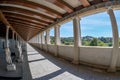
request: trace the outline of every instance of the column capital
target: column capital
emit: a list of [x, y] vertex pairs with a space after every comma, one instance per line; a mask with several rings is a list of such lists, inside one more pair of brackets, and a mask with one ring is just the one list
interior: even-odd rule
[[53, 27], [60, 27], [62, 25], [59, 24], [57, 24]]
[[15, 33], [15, 31], [12, 32]]
[[50, 31], [50, 29], [49, 27], [46, 31], [46, 32], [49, 31]]
[[111, 10], [112, 11], [113, 11], [112, 7], [108, 7], [107, 12], [109, 15]]
[[77, 16], [73, 18], [73, 20], [76, 19], [76, 20], [80, 20], [82, 19], [78, 16]]
[[6, 27], [9, 28], [11, 27], [7, 25]]

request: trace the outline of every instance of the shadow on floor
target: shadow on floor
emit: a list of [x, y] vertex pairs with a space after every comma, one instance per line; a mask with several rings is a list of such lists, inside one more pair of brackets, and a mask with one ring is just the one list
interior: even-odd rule
[[[112, 73], [102, 72], [98, 70], [94, 69], [91, 68], [83, 65], [75, 65], [71, 63], [68, 62], [68, 61], [61, 59], [57, 57], [52, 56], [51, 54], [47, 54], [36, 48], [37, 47], [32, 46], [35, 50], [39, 52], [39, 54], [40, 54], [45, 57], [45, 59], [49, 60], [51, 62], [60, 68], [59, 70], [53, 72], [48, 74], [41, 77], [36, 78], [33, 80], [120, 80], [120, 72]], [[37, 59], [36, 61], [38, 61]]]

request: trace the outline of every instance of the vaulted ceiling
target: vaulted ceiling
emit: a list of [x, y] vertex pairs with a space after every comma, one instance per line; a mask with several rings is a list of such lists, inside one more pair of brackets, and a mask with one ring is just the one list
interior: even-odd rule
[[65, 17], [65, 16], [70, 14], [74, 12], [90, 6], [93, 5], [105, 2], [109, 0], [0, 0], [0, 9], [4, 15], [7, 20], [10, 24], [19, 34], [23, 39], [27, 41], [39, 32], [45, 29], [55, 22], [59, 19]]

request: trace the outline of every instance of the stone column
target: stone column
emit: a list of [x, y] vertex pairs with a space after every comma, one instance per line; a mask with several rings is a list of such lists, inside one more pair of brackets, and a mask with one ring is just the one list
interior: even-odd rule
[[41, 44], [41, 36], [39, 32], [39, 44]]
[[50, 43], [50, 30], [49, 28], [46, 32], [46, 52], [48, 52], [48, 46]]
[[12, 38], [14, 41], [14, 34], [15, 32], [13, 30]]
[[15, 64], [12, 63], [11, 54], [9, 47], [9, 39], [8, 41], [9, 33], [9, 28], [11, 27], [7, 26], [6, 27], [6, 38], [5, 42], [6, 40], [6, 45], [5, 52], [7, 64], [7, 70], [10, 71], [15, 71], [16, 69], [16, 68]]
[[17, 41], [18, 43], [17, 38], [17, 33], [16, 36], [16, 49], [17, 47], [17, 43], [18, 45]]
[[119, 53], [119, 37], [118, 28], [115, 16], [113, 11], [112, 8], [108, 8], [108, 11], [107, 11], [109, 15], [111, 22], [112, 26], [113, 38], [113, 47], [111, 61], [110, 66], [108, 70], [110, 72], [115, 72], [116, 71], [116, 67], [118, 59]]
[[20, 40], [20, 37], [18, 37], [18, 43], [17, 47], [18, 51], [18, 57], [17, 61], [20, 62], [24, 61], [23, 60], [22, 49], [22, 48]]
[[41, 46], [43, 50], [43, 44], [45, 43], [44, 32], [42, 32], [41, 35]]
[[80, 18], [79, 17], [75, 17], [73, 20], [73, 26], [74, 32], [73, 30], [74, 34], [74, 51], [73, 62], [74, 64], [78, 64], [79, 62], [79, 56], [80, 52], [79, 54], [79, 48], [81, 44], [80, 35]]
[[39, 43], [41, 49], [41, 34], [39, 32]]
[[39, 42], [39, 36], [38, 35], [36, 36], [37, 40], [37, 45]]
[[41, 48], [41, 36], [39, 32], [39, 48]]
[[54, 27], [55, 32], [54, 30], [55, 40], [55, 49], [56, 47], [55, 51], [56, 50], [55, 52], [55, 56], [58, 56], [58, 45], [62, 44], [61, 43], [60, 36], [60, 25], [58, 25]]
[[13, 53], [15, 53], [14, 48], [15, 50], [15, 43], [14, 36], [15, 32], [13, 30], [12, 37], [12, 42], [13, 46], [12, 44]]

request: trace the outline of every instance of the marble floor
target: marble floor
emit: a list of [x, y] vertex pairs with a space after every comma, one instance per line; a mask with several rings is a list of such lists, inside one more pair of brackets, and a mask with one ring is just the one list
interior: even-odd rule
[[33, 80], [120, 80], [120, 72], [112, 73], [108, 73], [104, 71], [97, 69], [92, 68], [82, 65], [75, 65], [63, 59], [56, 57], [53, 56], [48, 53], [45, 53], [37, 49], [32, 47], [28, 44], [27, 47], [27, 51], [29, 66], [32, 77]]

